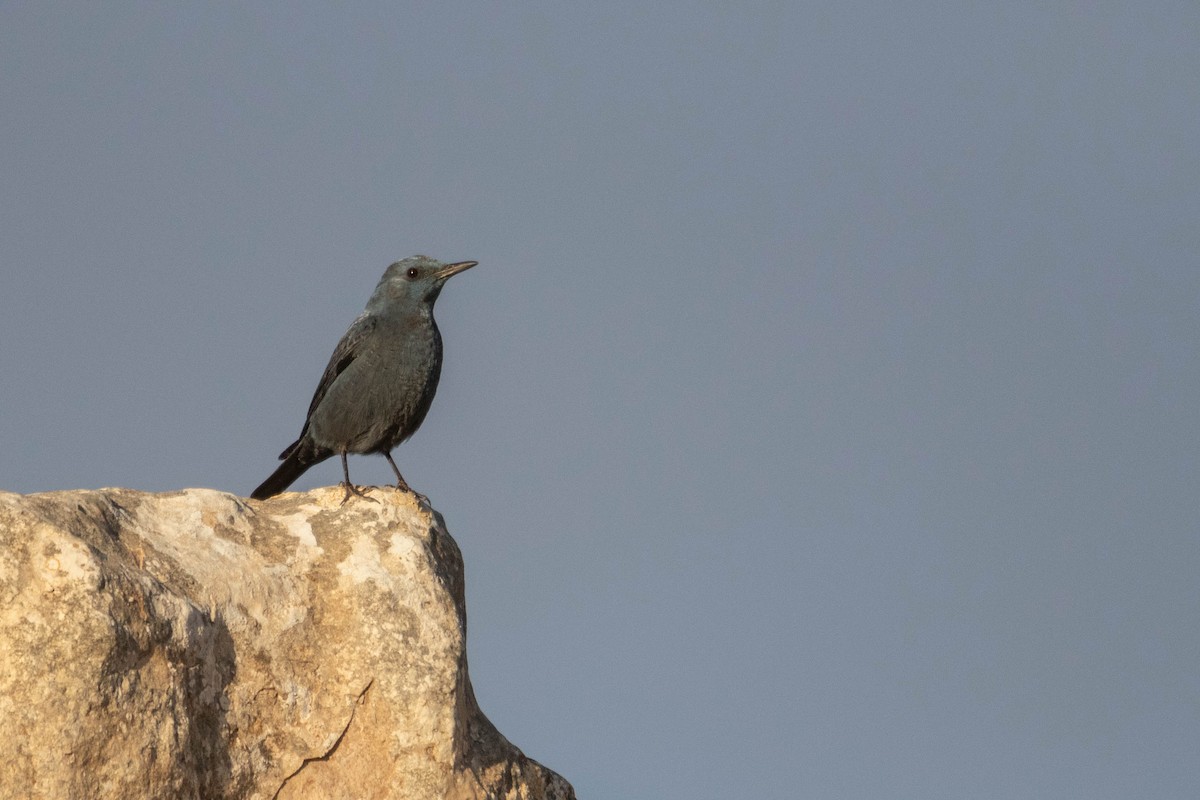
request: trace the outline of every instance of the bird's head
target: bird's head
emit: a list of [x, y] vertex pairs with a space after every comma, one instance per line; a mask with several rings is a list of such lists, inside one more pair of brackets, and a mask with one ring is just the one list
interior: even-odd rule
[[403, 259], [390, 265], [377, 286], [368, 305], [368, 310], [381, 310], [385, 306], [401, 305], [411, 307], [422, 305], [432, 306], [445, 282], [452, 276], [478, 264], [474, 261], [450, 263], [441, 262], [427, 256], [418, 255]]

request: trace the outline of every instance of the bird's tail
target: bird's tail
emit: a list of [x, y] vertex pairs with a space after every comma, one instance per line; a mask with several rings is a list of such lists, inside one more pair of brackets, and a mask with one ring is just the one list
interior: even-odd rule
[[328, 453], [315, 453], [305, 448], [297, 446], [299, 441], [284, 451], [283, 462], [266, 480], [251, 493], [250, 497], [259, 500], [264, 500], [284, 491], [308, 469], [328, 457]]

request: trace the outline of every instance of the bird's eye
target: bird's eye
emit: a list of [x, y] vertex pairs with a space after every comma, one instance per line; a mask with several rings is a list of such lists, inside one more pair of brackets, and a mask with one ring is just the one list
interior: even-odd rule
[[418, 277], [419, 273], [418, 268], [414, 267], [409, 267], [406, 273], [409, 278], [414, 278]]

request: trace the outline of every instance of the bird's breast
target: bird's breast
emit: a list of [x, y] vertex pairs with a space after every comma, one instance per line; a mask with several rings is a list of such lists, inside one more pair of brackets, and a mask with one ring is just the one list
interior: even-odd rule
[[432, 401], [440, 374], [441, 358], [441, 336], [430, 318], [428, 324], [383, 324], [358, 355], [334, 381], [310, 421], [310, 436], [319, 444], [333, 450], [362, 453], [388, 450], [411, 435], [422, 422]]

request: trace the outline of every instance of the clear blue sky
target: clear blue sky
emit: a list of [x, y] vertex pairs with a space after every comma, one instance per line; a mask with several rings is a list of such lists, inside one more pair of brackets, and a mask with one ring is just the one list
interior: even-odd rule
[[[113, 485], [160, 491], [196, 485], [247, 494], [297, 433], [324, 361], [390, 261], [416, 253], [481, 263], [449, 284], [438, 305], [447, 359], [439, 395], [422, 430], [395, 454], [406, 478], [442, 511], [467, 560], [471, 671], [482, 707], [518, 746], [568, 777], [584, 798], [1197, 798], [1200, 787], [1200, 5], [1189, 3], [411, 4], [7, 3], [0, 19], [0, 488], [21, 492]], [[355, 458], [350, 469], [364, 483], [390, 478], [382, 458]], [[306, 474], [297, 488], [336, 483], [340, 468], [332, 461]]]

